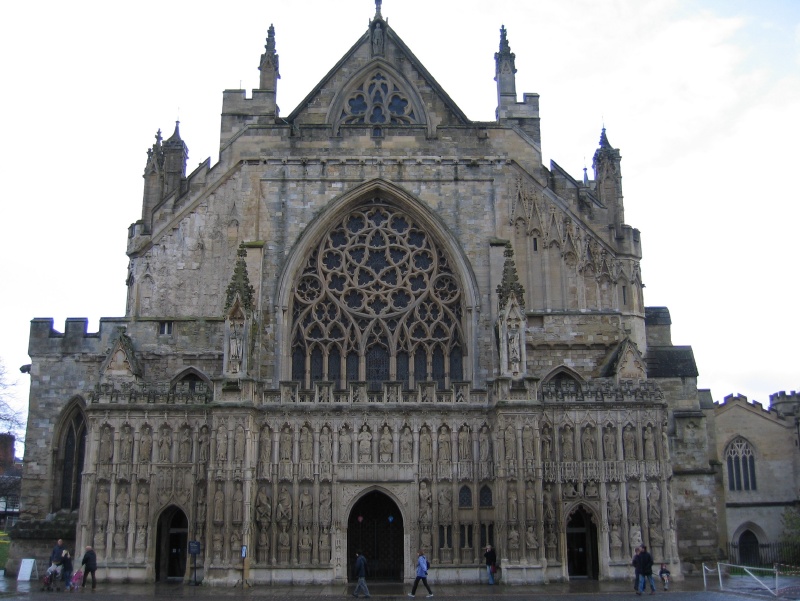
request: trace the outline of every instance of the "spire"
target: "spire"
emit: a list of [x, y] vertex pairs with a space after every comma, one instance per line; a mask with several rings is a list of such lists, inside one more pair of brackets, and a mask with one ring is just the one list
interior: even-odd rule
[[181, 184], [186, 175], [186, 165], [188, 158], [188, 147], [181, 138], [179, 128], [179, 121], [176, 121], [175, 130], [168, 140], [165, 141], [163, 145], [165, 181], [164, 188], [164, 198], [174, 191], [180, 192]]
[[237, 294], [238, 294], [244, 309], [248, 311], [253, 311], [254, 295], [255, 293], [254, 288], [250, 283], [245, 259], [247, 255], [247, 251], [243, 243], [241, 243], [237, 252], [237, 259], [232, 278], [226, 290], [226, 299], [225, 310], [229, 309], [232, 305]]
[[593, 167], [595, 175], [595, 186], [600, 202], [608, 207], [613, 224], [619, 225], [624, 223], [624, 211], [621, 184], [621, 156], [619, 150], [612, 147], [608, 139], [605, 128], [603, 126], [599, 142], [599, 147], [595, 152], [593, 159]]
[[498, 118], [516, 103], [515, 69], [515, 55], [511, 52], [506, 30], [503, 24], [500, 30], [500, 39], [499, 50], [495, 55], [496, 69], [495, 80], [497, 83], [498, 105]]
[[501, 281], [496, 290], [499, 297], [499, 309], [503, 311], [512, 295], [516, 298], [521, 310], [524, 311], [524, 287], [520, 283], [514, 259], [513, 260], [514, 252], [511, 242], [507, 242], [505, 246], [504, 255], [505, 259]]
[[274, 26], [271, 24], [268, 30], [268, 34], [265, 47], [265, 53], [261, 55], [259, 70], [261, 71], [260, 84], [260, 89], [275, 92], [277, 84], [277, 79], [280, 79], [279, 68], [279, 57], [276, 52], [275, 33]]

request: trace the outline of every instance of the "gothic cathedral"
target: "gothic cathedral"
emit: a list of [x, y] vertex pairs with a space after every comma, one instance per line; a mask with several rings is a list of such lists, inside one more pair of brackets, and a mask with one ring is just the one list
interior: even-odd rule
[[590, 177], [573, 178], [554, 162], [542, 164], [538, 94], [516, 95], [515, 58], [503, 27], [496, 56], [497, 120], [470, 121], [384, 19], [379, 0], [367, 30], [291, 114], [279, 116], [276, 101], [279, 66], [274, 29], [269, 27], [258, 89], [224, 91], [219, 161], [185, 173], [188, 151], [177, 126], [168, 140], [157, 135], [145, 164], [142, 215], [129, 229], [126, 316], [101, 319], [99, 333], [88, 333], [86, 319], [68, 319], [62, 334], [49, 319], [33, 319], [30, 336], [31, 387], [20, 522], [13, 534], [12, 558], [46, 557], [56, 537], [76, 548], [95, 547], [101, 579], [142, 582], [191, 577], [193, 560], [206, 583], [234, 583], [244, 576], [252, 583], [345, 583], [358, 548], [371, 560], [372, 580], [413, 580], [416, 549], [426, 550], [436, 582], [484, 583], [483, 552], [488, 543], [497, 549], [507, 584], [544, 583], [572, 578], [627, 578], [633, 548], [644, 542], [676, 574], [716, 554], [719, 476], [707, 434], [709, 413], [696, 388], [697, 369], [690, 347], [672, 345], [668, 309], [643, 305], [640, 232], [624, 222], [620, 153], [602, 130]]

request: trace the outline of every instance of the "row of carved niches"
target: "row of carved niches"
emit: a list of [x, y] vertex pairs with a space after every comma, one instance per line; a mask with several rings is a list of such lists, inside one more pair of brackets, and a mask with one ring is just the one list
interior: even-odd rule
[[[611, 464], [624, 461], [626, 465], [642, 461], [649, 463], [670, 461], [666, 428], [650, 421], [641, 426], [633, 423], [543, 425], [539, 428], [518, 423], [492, 431], [487, 423], [445, 423], [437, 427], [426, 424], [412, 427], [409, 423], [370, 420], [337, 426], [327, 422], [260, 426], [258, 433], [258, 456], [255, 462], [264, 466], [277, 465], [386, 464], [440, 464], [448, 472], [451, 464], [495, 464], [510, 471], [540, 461], [548, 468], [563, 470], [572, 464]], [[124, 423], [118, 431], [108, 423], [101, 425], [96, 457], [98, 465], [123, 464], [172, 464], [210, 463], [217, 467], [252, 465], [254, 460], [247, 455], [248, 443], [253, 437], [249, 420], [218, 418], [213, 429], [205, 424], [198, 428], [190, 425], [140, 425], [137, 431], [131, 423]]]

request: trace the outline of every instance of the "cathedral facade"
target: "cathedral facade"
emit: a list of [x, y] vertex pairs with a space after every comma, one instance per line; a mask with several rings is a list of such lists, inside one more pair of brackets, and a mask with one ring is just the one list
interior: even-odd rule
[[369, 557], [375, 579], [411, 580], [417, 548], [426, 550], [436, 582], [484, 582], [483, 548], [495, 546], [508, 583], [543, 583], [575, 577], [627, 578], [633, 548], [642, 542], [676, 574], [717, 553], [720, 472], [706, 433], [709, 408], [700, 403], [692, 348], [672, 345], [668, 310], [644, 307], [640, 232], [624, 222], [620, 155], [603, 130], [593, 163], [594, 178], [575, 179], [554, 163], [542, 164], [538, 94], [516, 95], [515, 58], [503, 27], [496, 59], [497, 119], [488, 123], [469, 120], [383, 18], [379, 1], [368, 29], [290, 115], [279, 116], [275, 98], [280, 69], [272, 27], [260, 63], [260, 89], [224, 91], [219, 161], [185, 173], [188, 150], [177, 127], [166, 141], [158, 134], [146, 160], [142, 216], [128, 229], [127, 315], [102, 319], [98, 333], [88, 333], [86, 320], [69, 319], [62, 334], [49, 319], [33, 319], [30, 338], [31, 390], [20, 523], [14, 534], [11, 560], [44, 554], [58, 536], [96, 549], [102, 578], [142, 582], [192, 576], [193, 561], [207, 583], [347, 582], [356, 549]]

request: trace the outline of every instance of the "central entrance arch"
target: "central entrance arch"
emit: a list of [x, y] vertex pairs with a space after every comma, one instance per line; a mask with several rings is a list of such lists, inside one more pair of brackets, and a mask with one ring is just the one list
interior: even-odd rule
[[399, 582], [403, 580], [404, 565], [403, 554], [403, 544], [404, 530], [402, 514], [394, 501], [387, 495], [374, 489], [365, 495], [355, 503], [348, 518], [347, 557], [348, 579], [354, 582], [353, 569], [356, 551], [361, 551], [367, 559], [369, 581]]
[[570, 514], [566, 527], [568, 572], [570, 579], [597, 579], [599, 571], [598, 542], [597, 529], [588, 512], [583, 506], [580, 506]]
[[170, 506], [163, 511], [158, 521], [156, 543], [155, 577], [156, 581], [164, 582], [171, 579], [183, 579], [186, 571], [188, 540], [188, 520], [186, 514], [179, 508], [175, 506]]

